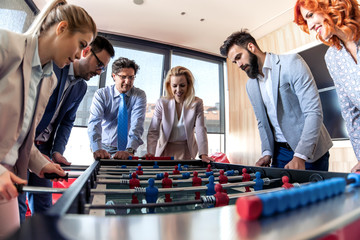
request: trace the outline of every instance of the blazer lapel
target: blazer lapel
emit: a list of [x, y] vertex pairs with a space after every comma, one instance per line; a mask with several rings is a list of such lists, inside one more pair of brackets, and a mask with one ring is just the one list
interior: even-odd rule
[[[35, 46], [34, 46], [36, 42], [33, 38], [33, 37], [29, 35], [26, 39], [25, 42], [25, 52], [22, 65], [23, 72], [22, 70], [23, 76], [23, 85], [22, 87], [23, 89], [22, 106], [26, 106], [26, 96], [28, 96], [29, 86], [31, 79], [32, 62], [34, 54], [35, 48]], [[24, 115], [24, 108], [22, 108], [20, 115], [20, 120], [19, 122], [22, 126]], [[19, 128], [19, 132], [21, 128], [21, 126], [20, 125]]]
[[170, 136], [173, 126], [176, 115], [175, 113], [176, 109], [175, 103], [175, 99], [171, 99], [170, 101], [169, 99], [168, 105], [166, 110], [167, 110], [169, 118], [168, 121], [166, 121], [168, 125], [167, 129], [164, 129], [164, 132], [166, 140], [167, 141], [169, 140]]
[[255, 105], [254, 110], [259, 110], [263, 116], [267, 116], [264, 103], [262, 97], [258, 81], [257, 79], [249, 79], [248, 81], [249, 88], [249, 92], [252, 93], [248, 96], [252, 98]]
[[187, 125], [186, 123], [190, 122], [188, 118], [190, 114], [189, 111], [192, 111], [189, 109], [191, 109], [191, 105], [190, 108], [188, 108], [184, 107], [184, 104], [183, 106], [183, 116], [184, 124], [185, 132], [187, 139], [189, 139], [188, 136], [188, 132]]

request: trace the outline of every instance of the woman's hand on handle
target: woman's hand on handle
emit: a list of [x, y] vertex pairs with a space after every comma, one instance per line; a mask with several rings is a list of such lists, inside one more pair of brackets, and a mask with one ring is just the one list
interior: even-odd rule
[[[39, 177], [44, 178], [44, 173], [54, 173], [59, 175], [65, 177], [66, 175], [65, 171], [63, 170], [59, 164], [51, 163], [47, 163], [42, 169], [40, 173]], [[57, 182], [58, 180], [62, 181], [63, 179], [61, 178], [57, 178], [59, 179], [53, 179], [53, 181]]]
[[214, 159], [210, 157], [209, 158], [207, 154], [202, 154], [200, 157], [203, 162], [209, 163], [214, 161]]
[[13, 173], [9, 171], [6, 171], [0, 175], [0, 200], [7, 199], [5, 200], [10, 200], [18, 196], [18, 192], [14, 184], [22, 184], [26, 185], [27, 183], [27, 181], [23, 179], [20, 178]]

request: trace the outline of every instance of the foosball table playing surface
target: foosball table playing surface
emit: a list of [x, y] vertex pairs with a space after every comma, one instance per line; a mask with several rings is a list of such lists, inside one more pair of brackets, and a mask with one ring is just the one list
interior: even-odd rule
[[[27, 220], [10, 239], [225, 239], [360, 239], [360, 193], [360, 178], [358, 174], [266, 168], [213, 162], [209, 164], [196, 160], [107, 160], [103, 159], [95, 162], [86, 168], [79, 166], [66, 167], [70, 176], [76, 172], [78, 176], [75, 182], [67, 189], [54, 189], [53, 192], [62, 192], [62, 196], [46, 213], [36, 215]], [[35, 187], [24, 187], [24, 191], [37, 191]]]

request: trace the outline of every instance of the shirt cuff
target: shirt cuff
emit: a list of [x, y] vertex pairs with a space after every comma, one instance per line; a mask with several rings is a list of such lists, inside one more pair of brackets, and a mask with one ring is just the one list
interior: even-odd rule
[[262, 157], [267, 156], [268, 155], [272, 157], [272, 152], [271, 152], [267, 150], [266, 150], [262, 153]]
[[6, 172], [7, 171], [9, 170], [0, 164], [0, 175]]
[[294, 153], [294, 156], [302, 159], [305, 161], [308, 161], [311, 160], [304, 155], [298, 153]]
[[91, 147], [92, 152], [96, 152], [97, 150], [102, 149], [101, 144], [100, 142], [100, 144], [97, 142], [92, 142], [90, 147]]

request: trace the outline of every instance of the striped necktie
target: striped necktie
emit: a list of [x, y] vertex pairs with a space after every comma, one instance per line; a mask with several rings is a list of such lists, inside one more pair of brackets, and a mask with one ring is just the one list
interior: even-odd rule
[[125, 93], [122, 93], [121, 95], [119, 107], [118, 118], [118, 126], [117, 130], [118, 136], [118, 151], [123, 151], [125, 150], [127, 145], [128, 129], [128, 116], [126, 103], [125, 98]]

